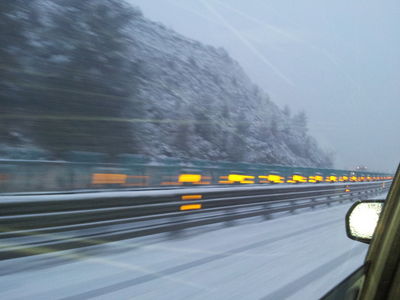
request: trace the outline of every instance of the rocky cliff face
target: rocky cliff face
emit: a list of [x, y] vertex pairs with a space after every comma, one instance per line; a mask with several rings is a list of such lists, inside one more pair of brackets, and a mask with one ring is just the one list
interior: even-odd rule
[[[159, 157], [241, 161], [307, 166], [329, 167], [332, 161], [318, 146], [314, 139], [308, 135], [306, 117], [303, 113], [292, 116], [288, 110], [282, 110], [270, 100], [267, 94], [251, 82], [240, 66], [224, 49], [211, 47], [190, 39], [147, 19], [135, 8], [116, 0], [80, 1], [53, 1], [37, 0], [32, 2], [34, 15], [19, 20], [15, 18], [10, 21], [23, 23], [25, 41], [31, 49], [19, 53], [15, 58], [25, 75], [17, 80], [12, 93], [2, 95], [15, 116], [21, 115], [17, 100], [24, 96], [22, 115], [30, 114], [30, 118], [9, 124], [9, 132], [18, 137], [16, 144], [29, 140], [33, 144], [57, 153], [61, 150], [82, 150], [118, 153], [127, 152]], [[43, 88], [16, 88], [21, 80], [33, 82]], [[21, 10], [21, 6], [15, 6], [10, 15]], [[28, 70], [32, 73], [48, 75], [26, 75]], [[51, 128], [59, 128], [51, 134]]]

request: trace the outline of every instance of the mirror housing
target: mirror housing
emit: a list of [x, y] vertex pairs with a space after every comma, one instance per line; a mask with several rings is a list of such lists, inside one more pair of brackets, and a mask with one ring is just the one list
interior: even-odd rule
[[384, 200], [364, 200], [362, 201], [358, 201], [353, 204], [349, 210], [346, 216], [346, 230], [347, 236], [351, 239], [369, 244], [371, 240], [375, 231], [379, 218], [384, 206]]

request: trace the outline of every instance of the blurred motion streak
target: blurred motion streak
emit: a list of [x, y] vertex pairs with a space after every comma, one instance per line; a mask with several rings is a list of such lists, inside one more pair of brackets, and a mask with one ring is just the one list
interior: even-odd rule
[[202, 195], [182, 195], [182, 198], [180, 199], [185, 200], [197, 200], [202, 199]]
[[291, 175], [287, 181], [287, 183], [305, 183], [307, 182], [307, 178], [299, 174], [293, 174], [292, 177]]
[[[153, 160], [143, 155], [125, 154], [119, 155], [113, 158], [103, 153], [91, 152], [66, 152], [61, 160], [47, 160], [42, 158], [45, 152], [28, 152], [24, 159], [20, 159], [16, 154], [16, 159], [6, 159], [0, 160], [0, 193], [52, 191], [63, 191], [85, 189], [134, 187], [189, 186], [247, 184], [277, 184], [284, 183], [287, 178], [287, 183], [307, 182], [311, 184], [324, 181], [335, 182], [340, 178], [340, 182], [360, 182], [367, 175], [371, 181], [388, 180], [392, 178], [389, 174], [366, 172], [360, 174], [356, 171], [315, 168], [306, 168], [260, 164], [238, 163], [219, 161], [192, 160], [183, 162], [178, 159], [161, 159]], [[196, 172], [189, 172], [185, 169], [192, 168], [196, 165]], [[301, 175], [296, 175], [295, 172], [301, 170]], [[273, 168], [278, 171], [268, 171]]]
[[228, 180], [228, 176], [220, 176], [219, 179], [221, 179], [217, 182], [220, 184], [232, 184], [235, 182]]
[[179, 177], [178, 182], [183, 183], [192, 183], [192, 184], [196, 183], [201, 182], [202, 176], [203, 175], [197, 174], [181, 174]]
[[[127, 182], [123, 185], [128, 186], [147, 186], [148, 184], [149, 176], [130, 175], [129, 175], [127, 177]], [[133, 181], [129, 179], [132, 179], [138, 181], [136, 182], [131, 182]]]
[[315, 175], [313, 176], [309, 176], [308, 182], [313, 183], [319, 183], [324, 181], [323, 178], [323, 176], [321, 175]]
[[245, 175], [237, 174], [229, 174], [228, 179], [229, 182], [236, 183], [249, 184], [253, 184], [254, 182], [254, 176]]
[[284, 183], [285, 178], [284, 177], [279, 175], [280, 174], [271, 174], [269, 175], [268, 176], [268, 181], [271, 183]]
[[192, 210], [201, 209], [202, 207], [202, 205], [200, 204], [190, 204], [188, 205], [184, 205], [180, 206], [180, 210], [182, 211], [187, 210]]
[[128, 177], [126, 174], [116, 174], [98, 173], [94, 173], [92, 176], [92, 184], [125, 184]]
[[337, 176], [335, 175], [331, 175], [327, 176], [325, 181], [328, 182], [333, 183], [338, 181]]

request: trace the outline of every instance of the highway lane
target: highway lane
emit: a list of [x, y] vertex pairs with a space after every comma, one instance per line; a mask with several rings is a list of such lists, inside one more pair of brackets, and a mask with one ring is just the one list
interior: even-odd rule
[[[189, 212], [177, 212], [183, 207], [181, 198], [186, 197], [187, 190], [178, 193], [174, 191], [110, 192], [97, 194], [25, 196], [6, 196], [0, 200], [2, 230], [0, 238], [0, 260], [20, 257], [57, 250], [80, 248], [115, 241], [179, 230], [191, 227], [224, 222], [228, 223], [251, 216], [262, 216], [266, 218], [279, 212], [298, 210], [302, 207], [313, 207], [317, 204], [327, 205], [327, 201], [345, 200], [352, 195], [344, 193], [344, 185], [327, 184], [315, 186], [292, 186], [288, 188], [274, 187], [238, 187], [230, 190], [216, 188], [204, 190], [205, 195], [201, 202], [203, 209]], [[361, 183], [350, 186], [356, 197], [368, 197], [375, 193], [380, 184]], [[333, 193], [339, 193], [341, 197], [322, 198]], [[159, 213], [162, 209], [172, 213]], [[201, 200], [192, 200], [193, 204]], [[363, 190], [361, 195], [357, 190]]]
[[224, 224], [216, 224], [186, 230], [178, 234], [164, 234], [128, 240], [76, 250], [10, 260], [0, 262], [0, 299], [88, 299], [92, 298], [107, 299], [279, 299], [287, 298], [296, 299], [317, 299], [361, 264], [366, 252], [367, 246], [350, 240], [345, 236], [344, 225], [344, 216], [350, 204], [344, 204], [313, 210], [304, 210], [294, 215], [282, 214], [271, 220], [265, 220], [259, 217], [238, 221], [229, 227]]

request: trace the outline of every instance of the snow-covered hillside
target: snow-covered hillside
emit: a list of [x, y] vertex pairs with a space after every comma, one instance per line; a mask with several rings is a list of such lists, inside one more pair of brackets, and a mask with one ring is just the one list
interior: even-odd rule
[[[263, 89], [252, 83], [241, 67], [224, 49], [211, 47], [190, 39], [146, 18], [139, 10], [118, 0], [100, 0], [87, 2], [58, 0], [54, 1], [40, 0], [31, 1], [30, 11], [18, 1], [7, 9], [8, 25], [19, 24], [23, 39], [4, 47], [5, 53], [19, 55], [13, 58], [24, 75], [20, 75], [17, 81], [7, 82], [9, 89], [1, 95], [15, 119], [9, 121], [0, 133], [8, 144], [24, 145], [27, 141], [60, 155], [63, 150], [80, 150], [116, 153], [127, 152], [157, 157], [193, 158], [325, 167], [331, 166], [331, 160], [318, 146], [316, 142], [307, 132], [307, 120], [304, 113], [292, 114], [287, 108], [283, 110], [274, 104]], [[7, 74], [3, 74], [4, 81], [8, 80]]]

